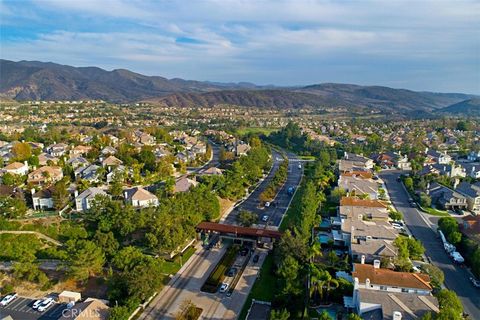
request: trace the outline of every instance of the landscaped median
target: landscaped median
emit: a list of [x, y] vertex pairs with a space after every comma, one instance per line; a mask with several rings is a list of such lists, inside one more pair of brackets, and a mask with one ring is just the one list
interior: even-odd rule
[[201, 292], [202, 291], [210, 293], [215, 293], [218, 289], [224, 278], [227, 271], [232, 265], [239, 251], [239, 245], [234, 245], [229, 247], [220, 261], [209, 276], [204, 284], [201, 288]]

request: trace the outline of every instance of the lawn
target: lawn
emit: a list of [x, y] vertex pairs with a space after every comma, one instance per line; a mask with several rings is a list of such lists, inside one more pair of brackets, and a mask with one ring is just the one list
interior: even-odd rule
[[421, 207], [421, 210], [427, 213], [428, 214], [436, 216], [449, 216], [448, 212], [447, 211], [439, 210], [434, 208], [428, 207], [427, 208]]
[[236, 245], [228, 248], [226, 252], [220, 261], [210, 275], [202, 287], [201, 291], [212, 293], [216, 292], [220, 284], [223, 280], [227, 271], [232, 265], [236, 257], [239, 250], [238, 246]]
[[162, 266], [162, 272], [165, 274], [176, 274], [182, 266], [182, 265], [186, 263], [193, 254], [195, 252], [195, 248], [194, 247], [190, 247], [181, 255], [182, 256], [178, 255], [172, 260], [174, 261], [165, 261]]
[[255, 282], [251, 291], [244, 305], [240, 314], [239, 319], [241, 320], [245, 319], [249, 308], [253, 299], [258, 300], [266, 301], [270, 301], [270, 302], [274, 299], [276, 279], [277, 279], [274, 273], [274, 259], [273, 254], [269, 254], [266, 258], [264, 262], [260, 271], [260, 275]]
[[263, 134], [266, 136], [270, 135], [273, 131], [274, 132], [279, 130], [276, 128], [255, 127], [254, 127], [244, 127], [246, 128], [241, 128], [237, 129], [237, 133], [240, 135], [246, 135], [251, 133], [256, 134]]

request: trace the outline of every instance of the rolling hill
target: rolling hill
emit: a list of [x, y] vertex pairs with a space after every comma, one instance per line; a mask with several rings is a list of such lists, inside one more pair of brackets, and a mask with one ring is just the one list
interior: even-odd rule
[[274, 108], [329, 107], [359, 107], [386, 113], [417, 114], [427, 114], [454, 104], [477, 97], [459, 93], [442, 93], [422, 92], [378, 86], [365, 86], [346, 84], [326, 83], [300, 87], [263, 87], [248, 83], [218, 83], [166, 78], [158, 76], [147, 76], [124, 69], [118, 69], [110, 71], [95, 67], [75, 67], [48, 62], [0, 60], [0, 95], [17, 100], [63, 100], [100, 99], [117, 103], [141, 101], [155, 102], [170, 106], [187, 107], [195, 106], [234, 105], [250, 107]]
[[480, 116], [480, 98], [473, 98], [456, 103], [444, 108], [440, 109], [439, 112], [444, 113], [446, 113], [454, 115], [471, 116], [475, 116], [476, 117]]

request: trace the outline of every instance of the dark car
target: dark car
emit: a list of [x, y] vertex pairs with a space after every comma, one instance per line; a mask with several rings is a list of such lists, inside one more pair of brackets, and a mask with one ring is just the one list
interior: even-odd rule
[[255, 255], [253, 258], [253, 263], [257, 263], [259, 260], [259, 255]]
[[242, 249], [240, 253], [241, 253], [241, 256], [246, 256], [248, 254], [249, 250], [249, 249], [245, 247], [243, 248]]
[[237, 273], [238, 269], [234, 267], [230, 268], [230, 269], [227, 274], [227, 276], [232, 277], [234, 277]]

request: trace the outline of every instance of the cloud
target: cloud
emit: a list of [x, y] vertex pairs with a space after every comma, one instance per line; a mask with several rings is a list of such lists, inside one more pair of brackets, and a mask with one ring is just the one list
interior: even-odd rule
[[[23, 30], [23, 34], [31, 32], [31, 37], [17, 38], [7, 37], [1, 40], [3, 58], [45, 60], [77, 65], [96, 65], [107, 68], [130, 68], [135, 71], [172, 77], [229, 81], [248, 81], [285, 84], [306, 83], [335, 80], [384, 84], [406, 83], [406, 87], [426, 89], [466, 88], [462, 91], [480, 92], [480, 18], [480, 2], [476, 1], [348, 1], [344, 2], [295, 0], [260, 1], [232, 0], [170, 1], [85, 0], [81, 1], [41, 0], [14, 2], [6, 0], [0, 3], [0, 26], [8, 26], [8, 30]], [[33, 20], [20, 18], [33, 13]], [[411, 78], [419, 75], [424, 78], [420, 81]]]

